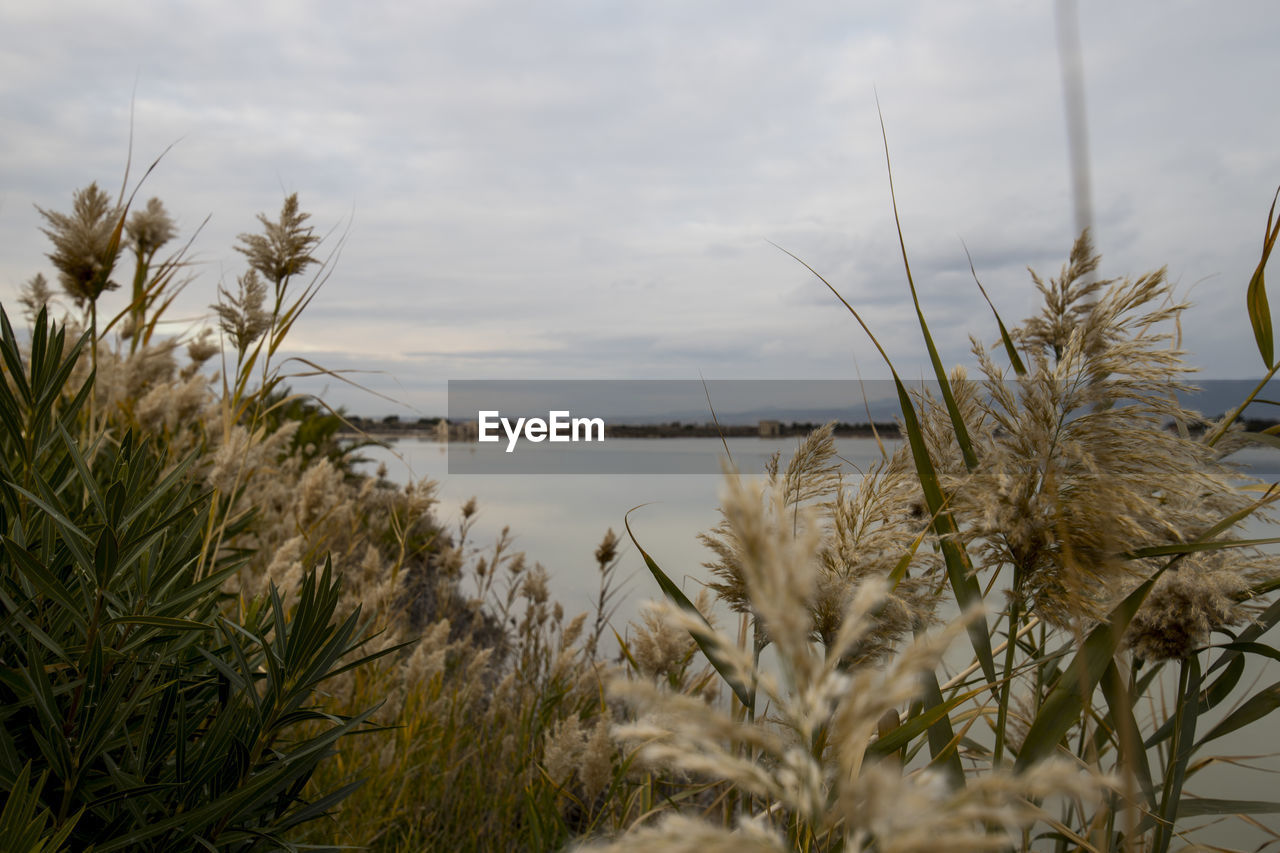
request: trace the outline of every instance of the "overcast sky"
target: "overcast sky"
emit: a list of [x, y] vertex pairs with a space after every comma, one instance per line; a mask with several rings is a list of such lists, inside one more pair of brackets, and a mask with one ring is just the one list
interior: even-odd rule
[[[50, 268], [35, 206], [68, 211], [73, 190], [96, 180], [115, 192], [124, 173], [132, 99], [134, 174], [174, 142], [140, 194], [161, 196], [187, 235], [210, 216], [193, 249], [200, 269], [176, 316], [205, 321], [217, 288], [245, 271], [233, 240], [295, 191], [318, 230], [346, 236], [332, 276], [292, 336], [295, 349], [330, 367], [382, 371], [359, 379], [405, 402], [401, 415], [442, 413], [444, 381], [451, 378], [838, 378], [886, 375], [869, 344], [822, 284], [768, 241], [797, 253], [820, 271], [869, 319], [905, 372], [919, 371], [921, 349], [898, 253], [875, 99], [883, 107], [905, 237], [925, 307], [947, 362], [967, 361], [969, 333], [992, 339], [996, 328], [970, 277], [962, 239], [1005, 320], [1021, 319], [1035, 304], [1026, 266], [1056, 273], [1075, 237], [1053, 4], [988, 0], [880, 3], [555, 0], [516, 2], [46, 2], [10, 0], [0, 7], [0, 297], [10, 307], [21, 281]], [[1273, 0], [1222, 3], [1081, 1], [1079, 9], [1098, 245], [1105, 275], [1135, 275], [1162, 265], [1196, 305], [1183, 327], [1192, 358], [1212, 378], [1256, 375], [1260, 366], [1243, 307], [1280, 169], [1280, 113], [1274, 109], [1280, 6]], [[386, 414], [392, 404], [330, 386], [327, 398], [361, 414]]]

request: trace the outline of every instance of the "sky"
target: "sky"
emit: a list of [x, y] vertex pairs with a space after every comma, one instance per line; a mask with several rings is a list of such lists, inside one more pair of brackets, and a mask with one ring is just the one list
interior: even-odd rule
[[[53, 277], [36, 207], [69, 211], [73, 191], [94, 181], [116, 193], [133, 143], [130, 188], [160, 154], [138, 197], [160, 196], [188, 238], [196, 274], [172, 312], [174, 334], [213, 324], [209, 304], [246, 269], [234, 241], [295, 191], [334, 255], [329, 278], [289, 339], [292, 350], [396, 401], [353, 389], [331, 378], [292, 382], [358, 414], [441, 415], [447, 379], [749, 379], [885, 377], [886, 371], [870, 342], [822, 283], [778, 247], [805, 259], [863, 314], [904, 376], [926, 370], [895, 231], [880, 119], [884, 121], [903, 233], [922, 302], [945, 362], [969, 363], [969, 334], [993, 342], [997, 328], [970, 275], [966, 245], [983, 284], [1008, 323], [1037, 308], [1027, 267], [1056, 274], [1076, 236], [1054, 4], [1008, 0], [906, 0], [897, 3], [598, 0], [371, 2], [4, 2], [0, 6], [0, 298], [13, 314], [18, 287], [38, 271]], [[1280, 173], [1280, 116], [1265, 94], [1276, 80], [1280, 9], [1272, 0], [1224, 3], [1080, 1], [1078, 9], [1095, 231], [1104, 276], [1134, 276], [1165, 265], [1178, 293], [1195, 303], [1183, 321], [1183, 343], [1206, 378], [1260, 375], [1243, 301]]]

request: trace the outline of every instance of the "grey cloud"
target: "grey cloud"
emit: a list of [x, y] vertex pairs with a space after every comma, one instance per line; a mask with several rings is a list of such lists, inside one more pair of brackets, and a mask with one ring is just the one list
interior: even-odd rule
[[[885, 12], [853, 4], [676, 3], [604, 4], [562, 1], [525, 5], [497, 2], [264, 7], [239, 15], [234, 4], [13, 4], [0, 11], [0, 105], [7, 120], [0, 132], [0, 296], [46, 264], [32, 204], [66, 208], [73, 189], [96, 179], [115, 189], [123, 167], [130, 95], [137, 81], [135, 168], [181, 138], [142, 192], [163, 196], [187, 232], [212, 213], [196, 252], [206, 262], [180, 306], [183, 317], [205, 313], [217, 286], [244, 269], [231, 245], [258, 212], [278, 210], [281, 191], [297, 191], [320, 229], [352, 219], [342, 259], [297, 332], [310, 353], [329, 349], [343, 364], [416, 370], [407, 386], [453, 370], [689, 374], [699, 368], [781, 374], [877, 366], [861, 333], [820, 283], [764, 241], [773, 239], [813, 265], [859, 307], [905, 365], [920, 357], [892, 219], [874, 91], [883, 105], [905, 238], [926, 311], [950, 360], [966, 360], [968, 332], [991, 336], [990, 315], [971, 281], [960, 240], [967, 242], [983, 282], [1008, 322], [1028, 312], [1033, 291], [1024, 267], [1055, 274], [1073, 239], [1052, 14], [1035, 4], [910, 2]], [[1273, 149], [1280, 117], [1256, 107], [1241, 82], [1269, 74], [1280, 14], [1271, 3], [1252, 2], [1228, 17], [1207, 7], [1081, 4], [1099, 235], [1106, 274], [1136, 274], [1167, 262], [1174, 277], [1213, 297], [1188, 318], [1187, 339], [1204, 365], [1230, 373], [1253, 358], [1237, 303], [1257, 257], [1257, 236], [1280, 166]]]

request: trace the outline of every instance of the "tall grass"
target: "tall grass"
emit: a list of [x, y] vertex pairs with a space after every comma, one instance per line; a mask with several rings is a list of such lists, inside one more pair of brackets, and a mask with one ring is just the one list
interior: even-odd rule
[[[1131, 281], [1098, 279], [1098, 260], [1085, 234], [1055, 279], [1032, 278], [1045, 303], [1039, 314], [1010, 329], [996, 314], [1000, 338], [996, 351], [973, 339], [979, 379], [943, 369], [906, 263], [908, 281], [940, 393], [909, 391], [896, 377], [906, 441], [854, 485], [841, 480], [829, 430], [813, 434], [785, 470], [775, 466], [761, 489], [728, 475], [721, 525], [706, 538], [715, 556], [711, 589], [743, 619], [736, 636], [712, 629], [651, 559], [648, 566], [671, 602], [665, 613], [695, 637], [726, 689], [719, 704], [634, 679], [616, 679], [610, 689], [635, 715], [618, 733], [656, 773], [681, 773], [729, 788], [717, 809], [672, 807], [600, 849], [921, 850], [996, 849], [1164, 850], [1214, 840], [1214, 831], [1188, 834], [1227, 815], [1259, 827], [1256, 816], [1280, 812], [1280, 801], [1230, 799], [1196, 787], [1201, 773], [1219, 760], [1210, 754], [1220, 737], [1264, 720], [1277, 707], [1275, 687], [1245, 683], [1246, 666], [1280, 658], [1264, 637], [1280, 615], [1269, 596], [1280, 578], [1275, 537], [1245, 538], [1244, 527], [1270, 521], [1274, 490], [1242, 479], [1229, 454], [1247, 442], [1274, 443], [1271, 434], [1247, 435], [1231, 424], [1240, 409], [1214, 422], [1178, 403], [1192, 372], [1175, 344], [1183, 304], [1175, 300], [1161, 270]], [[1263, 275], [1278, 227], [1271, 217], [1247, 303], [1269, 377], [1274, 372]], [[954, 640], [966, 636], [970, 664], [955, 666]], [[762, 666], [760, 651], [773, 647], [777, 665]], [[871, 336], [856, 309], [826, 284]], [[941, 613], [963, 615], [936, 631]]]
[[[189, 843], [220, 849], [269, 849], [296, 844], [386, 849], [555, 847], [581, 832], [627, 824], [626, 797], [617, 798], [622, 762], [612, 744], [597, 655], [610, 613], [617, 541], [610, 533], [598, 552], [602, 587], [596, 619], [566, 613], [547, 596], [547, 571], [512, 552], [507, 537], [481, 550], [467, 536], [478, 509], [469, 503], [455, 532], [437, 522], [435, 484], [422, 482], [399, 488], [353, 471], [349, 445], [334, 438], [343, 414], [287, 390], [290, 378], [324, 369], [287, 355], [286, 339], [333, 268], [295, 195], [236, 242], [248, 269], [218, 291], [210, 324], [173, 338], [156, 331], [188, 273], [187, 244], [165, 257], [178, 229], [158, 199], [130, 215], [131, 198], [113, 201], [95, 186], [75, 193], [71, 214], [42, 211], [61, 296], [38, 274], [20, 296], [30, 328], [25, 338], [5, 321], [0, 414], [5, 419], [0, 562], [3, 721], [0, 780], [8, 804], [3, 818], [32, 848], [169, 849]], [[76, 582], [109, 620], [107, 633], [77, 617]], [[116, 306], [114, 273], [128, 255], [134, 259], [132, 286]], [[139, 526], [171, 545], [164, 558], [135, 541]], [[221, 722], [218, 706], [244, 721], [246, 703], [257, 735]], [[82, 726], [109, 737], [91, 753], [77, 745]], [[112, 690], [134, 690], [103, 699], [102, 666], [115, 674]], [[138, 737], [148, 744], [137, 770], [120, 755], [138, 748]], [[167, 668], [123, 677], [154, 657]], [[95, 585], [86, 581], [105, 560], [115, 568]], [[104, 540], [121, 513], [132, 527]], [[61, 567], [58, 548], [69, 548], [77, 563]], [[48, 319], [66, 297], [63, 327]], [[35, 674], [47, 657], [48, 691]], [[96, 713], [77, 711], [84, 691]]]
[[[248, 268], [219, 290], [208, 327], [172, 339], [157, 330], [190, 268], [161, 202], [137, 210], [92, 188], [76, 194], [70, 215], [42, 211], [62, 292], [72, 301], [61, 326], [49, 320], [59, 298], [40, 275], [23, 291], [29, 334], [4, 323], [0, 513], [0, 784], [6, 796], [0, 822], [24, 850], [333, 847], [404, 851], [431, 849], [938, 850], [1171, 850], [1204, 821], [1280, 813], [1280, 802], [1220, 798], [1199, 785], [1220, 738], [1268, 719], [1280, 687], [1249, 684], [1251, 665], [1280, 657], [1265, 635], [1280, 617], [1273, 538], [1245, 539], [1244, 525], [1266, 523], [1275, 494], [1231, 468], [1229, 453], [1254, 437], [1181, 406], [1190, 371], [1175, 343], [1182, 310], [1160, 271], [1134, 280], [1103, 280], [1086, 234], [1055, 278], [1033, 278], [1045, 307], [973, 348], [977, 376], [943, 369], [902, 243], [904, 269], [938, 391], [911, 391], [895, 375], [906, 441], [853, 483], [842, 475], [830, 429], [818, 430], [759, 484], [728, 474], [720, 524], [704, 535], [711, 581], [692, 599], [640, 548], [663, 599], [628, 627], [612, 624], [619, 540], [609, 531], [596, 553], [601, 587], [593, 613], [569, 614], [547, 594], [547, 570], [498, 542], [471, 541], [478, 507], [468, 502], [452, 529], [439, 522], [436, 486], [357, 475], [335, 433], [343, 414], [287, 390], [290, 377], [323, 369], [287, 356], [286, 339], [333, 269], [295, 196], [236, 242]], [[1277, 370], [1263, 274], [1278, 233], [1273, 209], [1246, 302], [1268, 378]], [[132, 288], [114, 308], [114, 269], [132, 256]]]

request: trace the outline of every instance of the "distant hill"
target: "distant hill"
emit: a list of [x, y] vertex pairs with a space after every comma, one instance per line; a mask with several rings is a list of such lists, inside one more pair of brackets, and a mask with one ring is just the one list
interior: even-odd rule
[[[500, 409], [503, 416], [545, 417], [550, 409], [571, 409], [573, 414], [604, 418], [611, 425], [707, 424], [715, 420], [725, 426], [752, 426], [763, 420], [820, 424], [832, 421], [850, 424], [896, 421], [901, 415], [893, 382], [881, 379], [860, 384], [854, 381], [818, 380], [712, 381], [704, 388], [701, 383], [684, 381], [656, 382], [545, 382], [535, 395], [524, 390], [535, 383], [513, 383], [520, 396], [479, 395], [458, 406], [458, 412], [475, 412], [475, 407]], [[1182, 396], [1181, 404], [1211, 418], [1221, 416], [1244, 400], [1258, 380], [1200, 380], [1199, 390]], [[1280, 401], [1280, 382], [1273, 382], [1245, 412], [1243, 417], [1269, 421], [1280, 420], [1280, 407], [1265, 401]], [[434, 427], [435, 417], [403, 422], [394, 417], [359, 419], [389, 431], [425, 430]], [[914, 382], [911, 388], [931, 388], [936, 395], [936, 383]], [[469, 419], [455, 412], [453, 420]]]
[[[857, 423], [893, 421], [900, 417], [901, 411], [896, 396], [871, 400], [864, 404], [860, 399], [845, 403], [808, 406], [769, 406], [724, 410], [718, 405], [715, 412], [718, 422], [728, 425], [750, 425], [762, 420], [821, 424], [830, 421]], [[1255, 387], [1258, 380], [1202, 380], [1199, 384], [1200, 390], [1180, 396], [1181, 405], [1210, 418], [1222, 416], [1242, 402]], [[1273, 405], [1265, 401], [1280, 403], [1280, 382], [1272, 382], [1243, 413], [1242, 417], [1266, 421], [1280, 421], [1280, 405]], [[710, 410], [705, 408], [671, 412], [658, 415], [640, 415], [626, 422], [641, 424], [664, 423], [675, 421], [686, 423], [703, 423], [711, 420]]]

